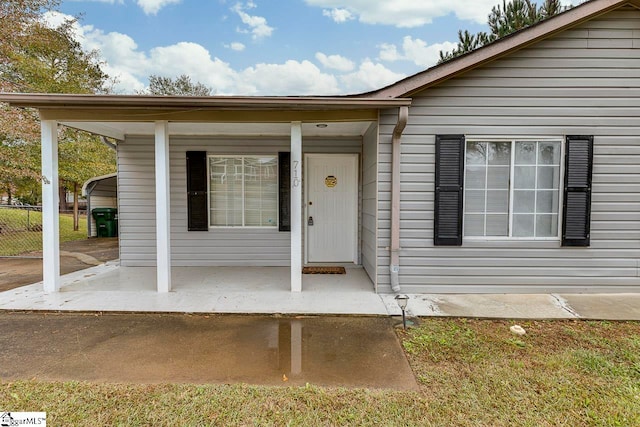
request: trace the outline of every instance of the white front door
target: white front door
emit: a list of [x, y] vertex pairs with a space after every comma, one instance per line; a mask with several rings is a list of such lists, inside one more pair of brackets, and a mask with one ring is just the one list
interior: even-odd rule
[[308, 262], [357, 262], [356, 244], [357, 240], [357, 155], [350, 154], [346, 155], [319, 154], [307, 156], [305, 165], [306, 177], [306, 241]]

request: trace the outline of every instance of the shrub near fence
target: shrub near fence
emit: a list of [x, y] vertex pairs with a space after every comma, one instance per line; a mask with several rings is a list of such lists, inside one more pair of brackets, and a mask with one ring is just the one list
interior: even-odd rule
[[[27, 256], [41, 256], [38, 252], [42, 250], [42, 216], [41, 207], [35, 206], [0, 206], [0, 257]], [[79, 230], [73, 232], [73, 215], [60, 214], [60, 242], [86, 238], [86, 219], [81, 217]]]

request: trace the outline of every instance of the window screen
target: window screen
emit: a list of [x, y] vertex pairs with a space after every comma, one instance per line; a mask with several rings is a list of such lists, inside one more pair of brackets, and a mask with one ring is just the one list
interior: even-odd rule
[[239, 157], [209, 156], [210, 194], [210, 226], [242, 227], [268, 227], [277, 225], [277, 205], [278, 179], [277, 158], [273, 156], [245, 156]]

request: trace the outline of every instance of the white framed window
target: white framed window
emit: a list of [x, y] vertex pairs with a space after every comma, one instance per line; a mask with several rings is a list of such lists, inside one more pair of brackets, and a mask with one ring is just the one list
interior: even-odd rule
[[560, 238], [560, 187], [562, 172], [562, 139], [479, 139], [467, 138], [465, 145], [465, 172], [463, 234], [465, 239], [525, 239], [556, 240]]
[[277, 156], [270, 155], [234, 156], [223, 156], [209, 155], [208, 160], [209, 191], [209, 227], [276, 227], [278, 211], [278, 165]]

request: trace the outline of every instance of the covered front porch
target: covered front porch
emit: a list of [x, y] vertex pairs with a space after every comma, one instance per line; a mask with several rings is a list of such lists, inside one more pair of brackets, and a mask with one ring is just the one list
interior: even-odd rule
[[[354, 166], [344, 166], [343, 170], [357, 169], [350, 181], [358, 187], [344, 199], [352, 204], [351, 225], [347, 234], [353, 237], [347, 253], [355, 269], [345, 276], [358, 275], [358, 295], [376, 292], [377, 270], [378, 126], [379, 110], [399, 107], [405, 114], [390, 126], [402, 129], [410, 99], [375, 99], [344, 97], [249, 98], [245, 97], [166, 97], [87, 95], [3, 95], [2, 100], [14, 106], [38, 108], [42, 122], [43, 234], [43, 287], [44, 294], [59, 293], [61, 301], [78, 285], [60, 277], [58, 218], [58, 179], [57, 128], [63, 125], [87, 131], [114, 140], [118, 148], [120, 249], [121, 267], [85, 284], [85, 289], [97, 295], [128, 285], [126, 292], [154, 292], [168, 295], [166, 301], [178, 300], [187, 283], [209, 286], [212, 293], [229, 293], [229, 281], [205, 269], [235, 266], [233, 289], [260, 301], [259, 289], [251, 287], [253, 274], [258, 274], [261, 282], [272, 280], [270, 291], [309, 294], [326, 292], [333, 296], [352, 291], [329, 285], [341, 278], [322, 276], [303, 278], [302, 267], [308, 262], [324, 260], [308, 256], [308, 227], [314, 225], [311, 200], [304, 199], [304, 162], [310, 156], [325, 156], [325, 164], [333, 161], [327, 155], [352, 156]], [[257, 227], [248, 227], [243, 216], [240, 226], [215, 223], [211, 207], [213, 164], [234, 155], [243, 169], [251, 161], [263, 161], [265, 155], [288, 167], [286, 179], [278, 178], [279, 191], [286, 189], [286, 206], [282, 206], [282, 193], [274, 200], [281, 204], [277, 216], [271, 214]], [[196, 189], [192, 184], [191, 159], [196, 153], [203, 162], [198, 168], [208, 181]], [[323, 255], [341, 247], [343, 240], [326, 239]], [[321, 172], [322, 188], [336, 185], [336, 176]], [[204, 280], [181, 280], [182, 275], [198, 273]], [[397, 233], [392, 233], [391, 252], [397, 254]], [[277, 311], [278, 304], [267, 304], [269, 311]], [[127, 280], [128, 275], [142, 275], [136, 280]], [[201, 208], [198, 218], [189, 212]], [[126, 168], [128, 176], [121, 177], [122, 168]], [[336, 209], [334, 219], [344, 216]], [[394, 189], [398, 182], [394, 167]], [[345, 182], [338, 176], [338, 187]], [[347, 261], [338, 257], [329, 261]], [[317, 216], [314, 230], [319, 230]], [[200, 225], [192, 225], [197, 218]]]
[[157, 272], [155, 267], [122, 267], [117, 260], [105, 264], [65, 275], [60, 278], [60, 289], [56, 292], [46, 292], [42, 282], [0, 293], [0, 310], [25, 310], [107, 312], [129, 311], [140, 312], [227, 313], [263, 314], [268, 313], [297, 314], [320, 314], [388, 315], [399, 311], [391, 295], [383, 297], [372, 292], [370, 279], [361, 266], [349, 266], [344, 274], [304, 274], [302, 278], [302, 292], [292, 293], [290, 289], [290, 267], [175, 267], [171, 268], [172, 291], [164, 293], [157, 292], [156, 280]]

